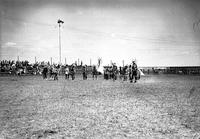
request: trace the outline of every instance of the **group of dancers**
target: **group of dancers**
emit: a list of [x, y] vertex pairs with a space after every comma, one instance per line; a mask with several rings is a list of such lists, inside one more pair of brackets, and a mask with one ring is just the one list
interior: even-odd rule
[[[132, 82], [136, 83], [140, 78], [140, 73], [136, 64], [135, 61], [131, 61], [133, 62], [129, 65], [128, 65], [121, 67], [118, 68], [114, 62], [112, 65], [113, 66], [104, 66], [103, 76], [105, 80], [112, 79], [113, 81], [117, 80], [118, 77], [124, 81], [125, 81], [129, 80], [132, 84]], [[88, 78], [88, 74], [92, 74], [92, 78], [95, 79], [97, 79], [98, 75], [102, 73], [98, 72], [98, 71], [96, 66], [92, 66], [92, 70], [90, 66], [90, 68], [86, 65], [79, 67], [79, 72], [76, 72], [77, 67], [76, 66], [72, 64], [73, 65], [67, 65], [64, 67], [64, 71], [65, 79], [68, 80], [71, 78], [73, 81], [75, 78], [75, 74], [82, 72], [82, 76], [83, 80], [87, 80]], [[42, 71], [43, 79], [47, 79], [58, 80], [58, 74], [61, 73], [61, 67], [57, 66], [45, 66]], [[49, 79], [48, 77], [49, 74]], [[81, 68], [81, 71], [80, 70]]]
[[113, 81], [117, 80], [117, 76], [118, 77], [122, 80], [125, 81], [130, 80], [131, 84], [134, 81], [135, 84], [140, 78], [140, 73], [138, 69], [137, 64], [136, 65], [135, 61], [131, 61], [133, 62], [129, 65], [123, 66], [124, 67], [119, 67], [119, 70], [117, 67], [115, 63], [110, 66], [106, 66], [104, 69], [104, 79], [109, 80], [107, 79], [112, 79]]

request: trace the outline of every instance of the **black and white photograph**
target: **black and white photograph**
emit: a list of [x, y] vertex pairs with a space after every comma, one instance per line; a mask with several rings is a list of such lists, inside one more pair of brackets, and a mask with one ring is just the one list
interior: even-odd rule
[[0, 139], [200, 139], [200, 0], [0, 0]]

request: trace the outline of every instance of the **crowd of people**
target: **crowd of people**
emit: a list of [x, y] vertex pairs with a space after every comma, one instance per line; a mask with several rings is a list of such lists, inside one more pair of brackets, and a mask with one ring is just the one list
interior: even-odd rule
[[[77, 66], [76, 64], [66, 65], [52, 64], [52, 65], [48, 62], [37, 62], [33, 64], [31, 64], [27, 61], [11, 61], [4, 60], [0, 61], [0, 68], [1, 72], [16, 75], [29, 74], [38, 75], [36, 74], [41, 74], [43, 78], [43, 79], [50, 80], [58, 80], [58, 75], [60, 74], [64, 74], [66, 80], [72, 79], [73, 81], [75, 78], [75, 74], [80, 74], [81, 72], [83, 80], [87, 80], [88, 76], [88, 74], [92, 74], [92, 79], [97, 79], [97, 78], [100, 73], [98, 70], [98, 66], [92, 65], [94, 66], [89, 66], [85, 65]], [[112, 79], [113, 81], [117, 80], [118, 76], [121, 80], [125, 81], [130, 80], [130, 82], [137, 82], [138, 79], [140, 79], [140, 73], [138, 70], [137, 65], [134, 60], [130, 65], [128, 65], [121, 67], [120, 65], [119, 69], [114, 62], [111, 66], [104, 66], [103, 77], [107, 80]], [[79, 70], [79, 73], [76, 71]]]
[[6, 74], [16, 75], [29, 74], [38, 75], [36, 74], [41, 74], [46, 65], [50, 65], [50, 63], [48, 62], [44, 63], [46, 62], [36, 62], [32, 64], [28, 63], [30, 62], [26, 60], [25, 61], [21, 61], [7, 60], [3, 60], [1, 61], [0, 62], [0, 72]]
[[31, 64], [30, 65], [28, 61], [21, 61], [7, 60], [3, 60], [1, 61], [0, 62], [0, 72], [3, 73], [15, 74], [19, 75], [23, 73], [27, 73], [31, 71], [33, 72], [35, 71], [36, 73], [39, 69], [39, 63]]

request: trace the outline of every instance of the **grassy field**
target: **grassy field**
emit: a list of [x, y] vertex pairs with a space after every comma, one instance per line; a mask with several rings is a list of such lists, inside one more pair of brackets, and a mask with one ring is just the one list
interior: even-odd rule
[[44, 80], [39, 76], [33, 76], [13, 77], [15, 76], [0, 77], [0, 139], [29, 139], [48, 138], [63, 139], [74, 138], [78, 139], [87, 138], [117, 138], [121, 139], [126, 138], [177, 138], [200, 139], [200, 76], [161, 75], [149, 75], [143, 77], [135, 84], [118, 80], [114, 82], [110, 80], [103, 80], [102, 77], [97, 80], [90, 79], [83, 81], [80, 76], [74, 80], [64, 80], [64, 77], [59, 77], [59, 81], [50, 81]]

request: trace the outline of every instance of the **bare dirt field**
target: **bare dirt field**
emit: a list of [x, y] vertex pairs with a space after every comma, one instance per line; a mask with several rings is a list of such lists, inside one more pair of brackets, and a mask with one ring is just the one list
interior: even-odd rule
[[93, 138], [97, 139], [110, 138], [120, 138], [118, 139], [128, 138], [132, 139], [137, 138], [159, 138], [180, 139], [184, 138], [189, 139], [200, 139], [200, 76], [163, 75], [149, 75], [143, 77], [135, 84], [118, 80], [114, 82], [111, 80], [103, 80], [102, 77], [97, 80], [90, 79], [83, 81], [80, 76], [74, 80], [64, 80], [64, 77], [59, 77], [59, 81], [50, 81], [44, 80], [39, 76], [24, 76], [20, 77], [8, 76], [0, 77], [0, 139], [29, 139], [48, 138], [63, 139], [74, 138], [78, 139]]

